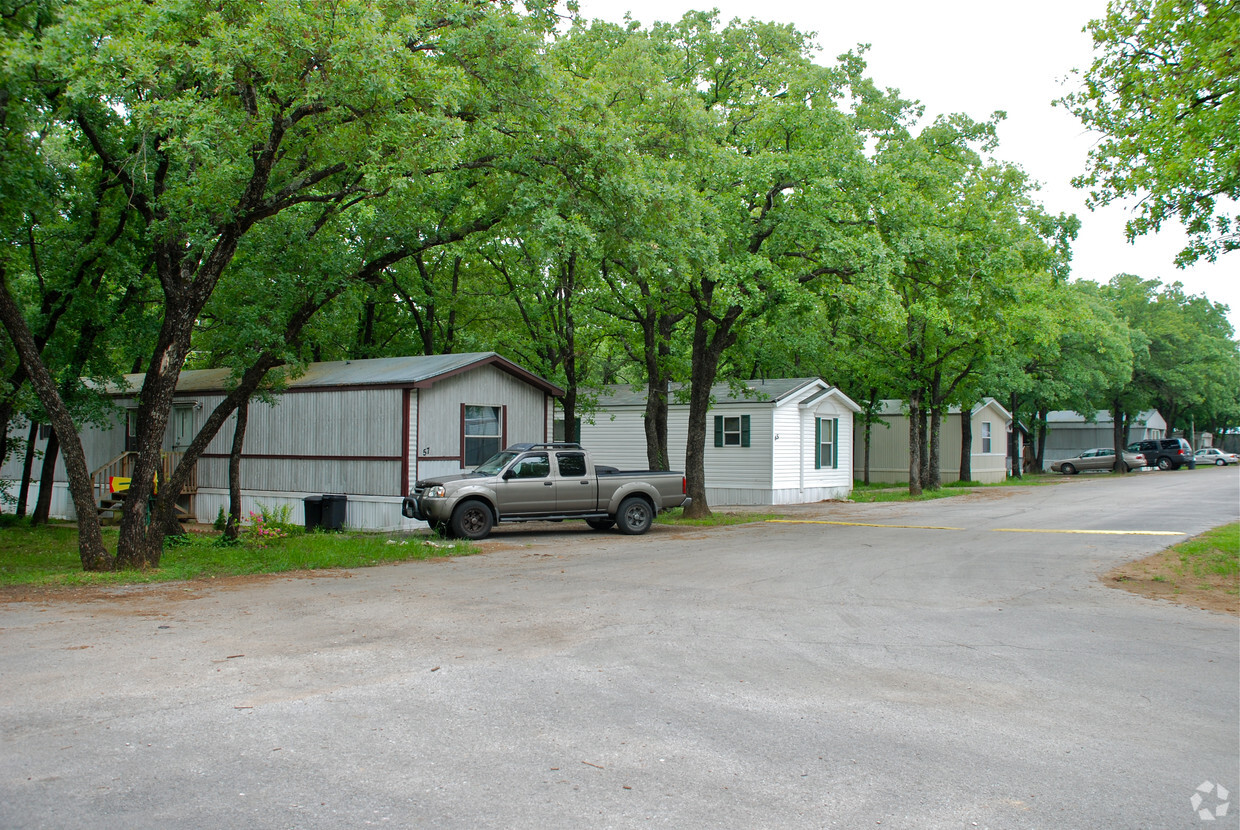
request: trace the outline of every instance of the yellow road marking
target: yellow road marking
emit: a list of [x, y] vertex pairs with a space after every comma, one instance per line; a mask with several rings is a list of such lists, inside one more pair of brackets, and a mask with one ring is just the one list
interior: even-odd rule
[[965, 528], [934, 526], [899, 525], [837, 521], [809, 520], [766, 520], [770, 523], [809, 524], [816, 524], [871, 527], [886, 528], [915, 529], [952, 530], [961, 531]]
[[1168, 531], [1115, 530], [1082, 530], [1060, 529], [993, 529], [992, 532], [1035, 533], [1086, 534], [1117, 535], [1134, 535], [1165, 536], [1188, 535], [1184, 532]]
[[[1178, 536], [1187, 534], [1183, 532], [1173, 531], [1111, 530], [1042, 529], [1025, 529], [1003, 528], [990, 531], [993, 532], [1034, 533], [1085, 534], [1110, 535]], [[921, 529], [965, 531], [960, 527], [882, 524], [857, 522], [814, 520], [773, 520], [767, 520], [767, 523], [814, 524], [902, 529]]]

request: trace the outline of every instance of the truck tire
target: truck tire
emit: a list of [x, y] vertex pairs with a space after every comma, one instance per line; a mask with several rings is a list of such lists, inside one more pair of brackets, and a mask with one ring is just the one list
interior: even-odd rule
[[635, 496], [630, 496], [621, 502], [617, 515], [617, 522], [619, 530], [626, 535], [640, 535], [645, 533], [650, 527], [653, 521], [653, 510], [651, 506], [645, 499]]
[[490, 532], [494, 523], [493, 517], [489, 508], [486, 504], [480, 501], [471, 499], [463, 502], [455, 509], [452, 515], [450, 526], [453, 536], [474, 541], [484, 539]]
[[432, 520], [428, 522], [428, 524], [431, 531], [439, 536], [447, 538], [452, 533], [448, 523]]
[[595, 530], [604, 531], [611, 529], [615, 525], [615, 521], [608, 519], [586, 519], [588, 526]]

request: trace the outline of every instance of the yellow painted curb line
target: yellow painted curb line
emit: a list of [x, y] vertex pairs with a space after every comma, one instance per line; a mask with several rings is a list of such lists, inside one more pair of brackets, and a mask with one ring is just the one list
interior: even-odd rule
[[1115, 535], [1134, 535], [1165, 536], [1188, 535], [1183, 532], [1168, 531], [1110, 530], [1078, 530], [1056, 529], [993, 529], [992, 532], [1035, 533], [1086, 534]]
[[951, 530], [962, 531], [966, 529], [955, 527], [928, 526], [898, 525], [838, 521], [808, 520], [766, 520], [770, 523], [811, 524], [837, 525], [844, 526], [858, 526], [884, 528], [917, 529]]

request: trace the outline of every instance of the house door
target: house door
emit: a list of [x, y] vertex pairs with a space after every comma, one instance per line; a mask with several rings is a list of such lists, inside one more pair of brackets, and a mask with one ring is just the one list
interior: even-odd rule
[[137, 452], [138, 413], [136, 409], [127, 409], [126, 414], [125, 452]]
[[172, 413], [171, 436], [172, 450], [182, 453], [189, 445], [195, 436], [194, 425], [194, 406], [175, 406]]

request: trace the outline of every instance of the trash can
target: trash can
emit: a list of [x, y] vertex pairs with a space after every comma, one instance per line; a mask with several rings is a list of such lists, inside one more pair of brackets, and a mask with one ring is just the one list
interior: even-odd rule
[[323, 512], [323, 496], [316, 495], [304, 497], [304, 525], [306, 530], [309, 531], [322, 526]]
[[343, 530], [346, 520], [347, 496], [343, 494], [325, 494], [321, 496], [322, 508], [322, 528], [329, 530]]

